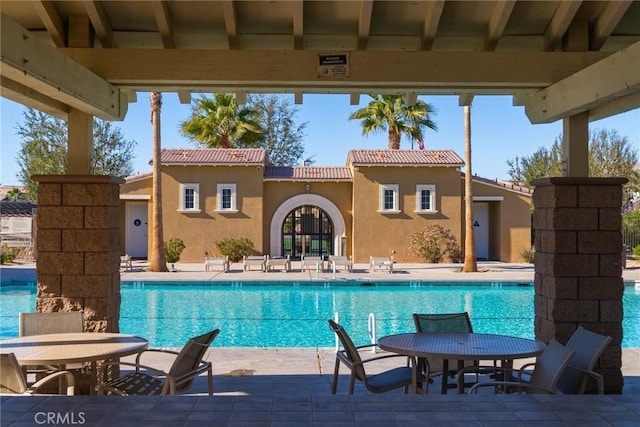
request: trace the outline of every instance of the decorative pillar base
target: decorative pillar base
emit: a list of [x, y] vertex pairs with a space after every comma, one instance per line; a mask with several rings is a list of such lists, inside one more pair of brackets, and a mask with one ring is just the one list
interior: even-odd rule
[[107, 332], [119, 332], [120, 294], [120, 236], [119, 185], [125, 181], [117, 177], [89, 175], [41, 175], [32, 177], [38, 184], [38, 204], [36, 219], [38, 232], [36, 244], [37, 250], [37, 273], [38, 277], [36, 311], [41, 312], [84, 310], [84, 331]]
[[622, 309], [623, 282], [621, 257], [622, 245], [621, 222], [622, 186], [628, 181], [624, 178], [545, 178], [532, 181], [535, 188], [533, 199], [535, 208], [533, 220], [535, 233], [535, 337], [547, 343], [553, 338], [565, 344], [578, 326], [613, 338], [601, 357], [595, 369], [604, 376], [606, 393], [621, 393], [623, 384], [621, 369]]

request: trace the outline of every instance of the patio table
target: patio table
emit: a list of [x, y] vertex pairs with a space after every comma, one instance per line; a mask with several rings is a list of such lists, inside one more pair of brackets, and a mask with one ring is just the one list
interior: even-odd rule
[[[537, 356], [542, 353], [545, 347], [543, 343], [533, 340], [509, 336], [489, 334], [467, 333], [406, 333], [381, 337], [378, 341], [378, 347], [384, 350], [413, 357], [438, 358], [443, 359], [442, 394], [446, 394], [448, 388], [447, 379], [448, 359], [461, 360], [501, 360], [505, 368], [511, 368], [513, 360]], [[417, 372], [414, 371], [413, 387], [417, 392]]]
[[21, 366], [46, 365], [61, 365], [91, 362], [91, 394], [94, 394], [97, 383], [97, 373], [96, 362], [113, 359], [137, 353], [148, 348], [148, 341], [140, 337], [126, 334], [112, 333], [80, 332], [76, 333], [67, 333], [25, 336], [16, 338], [7, 339], [0, 341], [0, 352], [7, 353], [14, 353]]

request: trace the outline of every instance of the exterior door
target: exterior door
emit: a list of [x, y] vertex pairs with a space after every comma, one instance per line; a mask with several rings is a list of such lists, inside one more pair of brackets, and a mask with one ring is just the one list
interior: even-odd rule
[[136, 202], [126, 202], [126, 217], [125, 240], [125, 252], [133, 258], [139, 258], [146, 259], [148, 256], [148, 206], [147, 202]]
[[475, 202], [473, 205], [473, 210], [474, 218], [473, 222], [474, 226], [474, 233], [476, 249], [476, 258], [485, 260], [489, 259], [489, 204], [485, 202]]

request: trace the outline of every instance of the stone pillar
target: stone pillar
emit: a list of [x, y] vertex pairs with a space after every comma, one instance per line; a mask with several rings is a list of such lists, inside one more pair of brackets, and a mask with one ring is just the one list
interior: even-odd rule
[[38, 279], [36, 307], [37, 312], [46, 312], [84, 310], [85, 331], [108, 332], [119, 332], [120, 294], [120, 274], [119, 270], [120, 240], [119, 186], [125, 180], [108, 176], [84, 175], [43, 175], [32, 177], [38, 184], [38, 204], [36, 219], [38, 231], [37, 248], [37, 275]]
[[620, 253], [622, 248], [621, 222], [622, 186], [628, 181], [624, 178], [543, 178], [531, 182], [535, 187], [533, 198], [535, 208], [533, 222], [535, 233], [535, 337], [547, 343], [553, 338], [564, 344], [579, 325], [591, 331], [613, 337], [612, 341], [601, 357], [596, 370], [604, 376], [606, 393], [621, 393], [623, 384], [621, 369], [622, 307], [622, 297], [624, 288]]

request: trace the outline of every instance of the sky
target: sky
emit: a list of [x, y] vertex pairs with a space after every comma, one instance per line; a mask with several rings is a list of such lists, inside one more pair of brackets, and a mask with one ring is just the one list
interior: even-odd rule
[[[476, 96], [473, 101], [471, 113], [472, 171], [475, 175], [490, 179], [509, 180], [507, 160], [531, 155], [541, 147], [549, 147], [562, 132], [562, 120], [547, 124], [531, 124], [526, 116], [524, 107], [513, 106], [511, 96]], [[349, 95], [319, 94], [305, 94], [301, 105], [294, 105], [293, 95], [285, 95], [296, 110], [295, 119], [297, 123], [307, 122], [303, 142], [305, 149], [304, 158], [312, 157], [315, 166], [344, 166], [350, 149], [387, 149], [388, 143], [387, 132], [363, 136], [359, 120], [349, 121], [349, 115], [369, 102], [370, 97], [362, 95], [358, 106], [350, 105]], [[426, 130], [424, 138], [425, 149], [451, 149], [464, 159], [464, 113], [456, 96], [419, 96], [419, 98], [436, 108], [431, 118], [438, 126], [438, 131]], [[150, 172], [149, 160], [152, 156], [152, 130], [150, 120], [149, 93], [138, 93], [137, 102], [130, 104], [124, 121], [112, 123], [120, 129], [125, 139], [136, 141], [134, 173]], [[0, 105], [1, 131], [0, 153], [1, 163], [0, 185], [20, 185], [17, 175], [19, 171], [16, 158], [22, 142], [17, 135], [17, 125], [23, 123], [25, 107], [3, 98]], [[190, 117], [191, 109], [189, 105], [180, 104], [176, 93], [164, 93], [161, 115], [161, 141], [164, 148], [198, 147], [180, 133], [179, 124]], [[590, 129], [616, 129], [619, 135], [627, 137], [630, 144], [640, 152], [640, 108], [625, 113], [590, 123]], [[411, 149], [411, 141], [404, 137], [401, 142], [401, 149]]]

